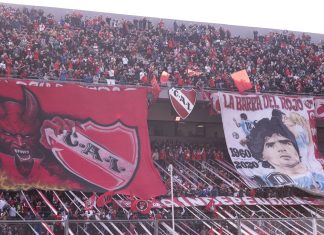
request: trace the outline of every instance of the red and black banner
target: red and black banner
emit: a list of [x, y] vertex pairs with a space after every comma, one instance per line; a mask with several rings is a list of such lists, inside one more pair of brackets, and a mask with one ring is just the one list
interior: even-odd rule
[[144, 198], [165, 194], [166, 190], [157, 171], [154, 167], [151, 158], [147, 122], [147, 102], [145, 90], [125, 90], [111, 91], [85, 88], [77, 85], [57, 85], [52, 83], [48, 86], [26, 85], [20, 85], [23, 81], [4, 80], [0, 81], [0, 147], [1, 175], [0, 188], [13, 190], [34, 188], [60, 190], [75, 190], [105, 192], [110, 191], [132, 195]]

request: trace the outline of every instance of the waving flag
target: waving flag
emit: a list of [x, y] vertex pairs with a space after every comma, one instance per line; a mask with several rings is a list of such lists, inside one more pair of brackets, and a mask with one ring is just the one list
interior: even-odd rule
[[232, 79], [233, 79], [236, 86], [240, 93], [241, 93], [252, 88], [252, 85], [249, 78], [247, 73], [246, 70], [242, 70], [231, 74]]

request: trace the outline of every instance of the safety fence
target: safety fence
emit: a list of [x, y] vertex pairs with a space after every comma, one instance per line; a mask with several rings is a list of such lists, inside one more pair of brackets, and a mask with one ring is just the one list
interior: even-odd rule
[[59, 220], [0, 220], [0, 234], [20, 234], [24, 235], [41, 234], [45, 234], [84, 235], [109, 234], [113, 235], [118, 234], [135, 234], [142, 235], [150, 234], [154, 235], [161, 234], [225, 234], [252, 235], [267, 234], [272, 235], [285, 234], [324, 234], [324, 218], [235, 218], [233, 219], [177, 219], [173, 220], [169, 219], [152, 220], [148, 219], [130, 220], [73, 220], [69, 219]]
[[[134, 80], [135, 79], [131, 79], [131, 81], [125, 82], [120, 81], [120, 79], [104, 79], [97, 82], [86, 82], [82, 80], [60, 80], [56, 78], [48, 80], [41, 77], [30, 77], [26, 78], [12, 77], [5, 77], [0, 75], [0, 80], [16, 80], [20, 84], [35, 86], [43, 86], [48, 87], [50, 83], [71, 84], [77, 84], [82, 86], [101, 87], [111, 87], [116, 86], [116, 87], [139, 88], [150, 88], [153, 86], [150, 84], [144, 84]], [[195, 85], [186, 84], [180, 87], [178, 85], [175, 81], [168, 81], [167, 83], [159, 84], [161, 90], [167, 90], [171, 87], [190, 89], [195, 89], [201, 92], [203, 91], [212, 92], [220, 91], [227, 92], [238, 92], [237, 87], [231, 87], [231, 89], [226, 88], [224, 85], [214, 87], [210, 87], [206, 85], [202, 88]], [[282, 95], [286, 95], [311, 96], [323, 96], [324, 92], [324, 87], [322, 90], [318, 92], [284, 92], [280, 90], [272, 90], [260, 91], [260, 93], [265, 94]], [[244, 93], [250, 94], [248, 93], [255, 94], [255, 89], [254, 87]]]

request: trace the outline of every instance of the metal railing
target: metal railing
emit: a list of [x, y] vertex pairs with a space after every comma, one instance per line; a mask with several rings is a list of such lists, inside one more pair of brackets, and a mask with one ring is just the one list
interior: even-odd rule
[[122, 220], [73, 220], [69, 219], [61, 220], [0, 220], [0, 234], [20, 234], [24, 235], [41, 234], [87, 235], [106, 234], [150, 234], [154, 235], [161, 234], [201, 234], [204, 230], [208, 235], [208, 231], [212, 230], [216, 234], [236, 234], [240, 235], [275, 234], [306, 234], [324, 234], [324, 218], [303, 218], [244, 218], [222, 219], [175, 219], [175, 231], [172, 231], [172, 219], [162, 219], [158, 220], [154, 219]]
[[[116, 86], [139, 87], [151, 87], [151, 84], [144, 84], [139, 81], [133, 80], [125, 82], [121, 82], [118, 76], [115, 80], [114, 85], [110, 84], [107, 84], [106, 79], [102, 79], [97, 82], [87, 82], [83, 80], [73, 80], [75, 79], [59, 80], [58, 78], [47, 80], [49, 79], [44, 79], [40, 77], [32, 77], [22, 78], [15, 76], [0, 76], [0, 80], [16, 80], [29, 82], [50, 83], [55, 83], [78, 84], [86, 86]], [[261, 91], [260, 94], [287, 95], [287, 94], [291, 95], [306, 96], [323, 96], [324, 92], [324, 88], [319, 92], [309, 92], [299, 93], [291, 91], [292, 92], [287, 93], [283, 91], [279, 90], [271, 90]], [[206, 85], [204, 85], [204, 90], [211, 92], [219, 91], [228, 92], [239, 92], [234, 86], [231, 90], [226, 87], [217, 87], [213, 88]], [[168, 89], [172, 86], [173, 87], [179, 87], [175, 81], [171, 81], [167, 84], [160, 84], [161, 89]], [[199, 88], [194, 85], [185, 85], [181, 87], [189, 89], [192, 88], [199, 90], [202, 88]], [[252, 93], [250, 94], [255, 94], [254, 88], [253, 88], [246, 92], [247, 94]]]

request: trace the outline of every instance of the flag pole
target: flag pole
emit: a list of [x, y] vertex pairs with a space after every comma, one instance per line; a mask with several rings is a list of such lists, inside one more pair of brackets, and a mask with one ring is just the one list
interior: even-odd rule
[[175, 228], [174, 213], [174, 199], [173, 184], [173, 166], [174, 165], [170, 164], [170, 169], [171, 185], [171, 193], [172, 209], [172, 226], [173, 234], [175, 234]]

